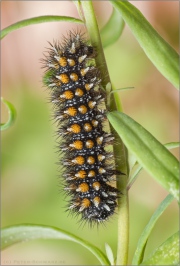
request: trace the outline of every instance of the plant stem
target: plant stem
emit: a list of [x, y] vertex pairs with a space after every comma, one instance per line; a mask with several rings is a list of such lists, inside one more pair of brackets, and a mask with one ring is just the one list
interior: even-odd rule
[[97, 65], [102, 77], [102, 86], [105, 88], [108, 82], [109, 84], [110, 80], [110, 79], [106, 62], [104, 54], [100, 36], [99, 30], [96, 18], [94, 12], [93, 8], [92, 1], [81, 1], [81, 5], [83, 10], [85, 19], [86, 27], [88, 31], [91, 41], [92, 46], [96, 48], [97, 51], [96, 62]]
[[[117, 176], [117, 187], [121, 192], [122, 193], [118, 201], [118, 237], [117, 252], [117, 256], [116, 265], [127, 265], [128, 261], [129, 236], [129, 213], [128, 194], [127, 185], [129, 173], [127, 157], [127, 151], [123, 143], [119, 137], [115, 130], [113, 130], [113, 135], [115, 138], [115, 143], [118, 143], [113, 147], [114, 149], [114, 153], [116, 160], [116, 166], [117, 170], [123, 173], [125, 175], [121, 175]], [[112, 111], [115, 110], [122, 111], [122, 109], [120, 101], [118, 96], [116, 92], [114, 95], [114, 101], [111, 101], [111, 106], [110, 106]]]
[[126, 188], [127, 184], [127, 180], [126, 176], [121, 176], [120, 180], [117, 182], [117, 186], [118, 188], [120, 187], [123, 195], [121, 197], [118, 202], [118, 237], [117, 256], [116, 265], [127, 265], [128, 261], [128, 257], [129, 239], [129, 210], [128, 197], [128, 193]]
[[[128, 196], [126, 188], [127, 182], [128, 171], [127, 162], [127, 156], [125, 147], [118, 135], [110, 125], [111, 130], [115, 139], [115, 143], [118, 143], [118, 145], [114, 145], [113, 150], [114, 148], [115, 163], [119, 171], [125, 174], [117, 177], [117, 188], [123, 193], [118, 201], [118, 239], [117, 256], [117, 260], [116, 265], [127, 265], [128, 257], [128, 251], [129, 229], [128, 201]], [[96, 64], [101, 73], [102, 79], [102, 85], [105, 89], [108, 83], [110, 83], [110, 79], [106, 62], [103, 50], [99, 31], [98, 26], [92, 5], [92, 1], [81, 1], [81, 5], [83, 10], [86, 25], [90, 38], [92, 46], [96, 47], [97, 51]], [[116, 92], [115, 95], [111, 96], [110, 106], [110, 110], [115, 110], [122, 111], [120, 100]]]

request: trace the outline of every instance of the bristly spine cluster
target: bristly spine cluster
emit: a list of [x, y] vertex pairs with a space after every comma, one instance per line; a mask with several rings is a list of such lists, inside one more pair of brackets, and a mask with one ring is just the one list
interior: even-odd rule
[[105, 149], [105, 146], [112, 144], [113, 140], [113, 136], [109, 133], [103, 130], [103, 122], [106, 118], [105, 111], [102, 106], [105, 102], [104, 96], [100, 88], [101, 81], [98, 69], [92, 61], [95, 59], [95, 49], [84, 40], [81, 34], [70, 33], [68, 37], [61, 46], [59, 43], [50, 44], [51, 46], [46, 57], [43, 61], [43, 65], [46, 69], [46, 84], [50, 90], [51, 100], [56, 109], [54, 115], [58, 123], [58, 132], [61, 136], [61, 143], [59, 143], [59, 148], [63, 154], [61, 162], [64, 169], [64, 190], [70, 197], [68, 208], [72, 213], [81, 214], [81, 221], [88, 221], [91, 225], [93, 222], [102, 223], [114, 214], [117, 203], [119, 192], [116, 188], [110, 185], [116, 172], [113, 162], [113, 155]]

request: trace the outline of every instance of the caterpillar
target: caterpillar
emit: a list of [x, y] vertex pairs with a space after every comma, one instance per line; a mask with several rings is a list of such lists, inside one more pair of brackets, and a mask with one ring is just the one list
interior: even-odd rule
[[63, 166], [63, 189], [66, 195], [70, 198], [67, 209], [73, 214], [81, 216], [80, 221], [84, 221], [92, 223], [101, 223], [109, 219], [115, 212], [117, 205], [117, 199], [120, 192], [114, 187], [111, 184], [117, 172], [113, 163], [113, 154], [107, 150], [105, 146], [112, 145], [114, 139], [111, 133], [105, 131], [103, 124], [106, 119], [105, 96], [101, 88], [101, 80], [99, 71], [95, 65], [96, 51], [94, 47], [88, 43], [82, 34], [70, 32], [67, 38], [61, 43], [57, 42], [51, 43], [43, 62], [43, 66], [46, 70], [45, 81], [45, 85], [50, 89], [51, 101], [54, 107], [54, 117], [58, 125], [58, 134], [61, 138], [58, 148], [62, 153], [62, 158], [59, 163]]

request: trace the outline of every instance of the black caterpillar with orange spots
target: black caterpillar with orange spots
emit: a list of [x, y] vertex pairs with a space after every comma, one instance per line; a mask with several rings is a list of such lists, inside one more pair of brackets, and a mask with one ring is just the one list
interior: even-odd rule
[[84, 40], [81, 34], [76, 34], [70, 33], [68, 37], [62, 45], [58, 43], [51, 44], [46, 57], [43, 61], [47, 72], [45, 83], [50, 89], [52, 103], [55, 107], [55, 118], [58, 122], [58, 133], [61, 137], [61, 143], [59, 143], [59, 149], [64, 153], [60, 163], [63, 165], [64, 171], [63, 175], [64, 179], [64, 189], [66, 193], [70, 198], [68, 208], [72, 213], [81, 214], [81, 220], [100, 223], [106, 220], [115, 213], [119, 191], [109, 183], [113, 181], [116, 173], [115, 167], [113, 163], [113, 154], [104, 147], [113, 143], [113, 137], [110, 133], [103, 131], [103, 123], [106, 119], [105, 114], [105, 100], [104, 95], [100, 87], [101, 81], [98, 69], [95, 66], [95, 49]]

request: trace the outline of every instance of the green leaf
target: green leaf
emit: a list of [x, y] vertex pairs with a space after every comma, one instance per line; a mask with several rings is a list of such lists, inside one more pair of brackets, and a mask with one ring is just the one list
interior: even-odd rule
[[180, 146], [180, 142], [171, 142], [164, 145], [167, 149], [179, 148], [178, 147]]
[[111, 1], [112, 5], [116, 8], [126, 23], [127, 23], [135, 37], [143, 49], [146, 54], [152, 62], [163, 75], [177, 88], [179, 88], [179, 57], [176, 51], [163, 39], [151, 25], [137, 8], [127, 1]]
[[135, 253], [133, 258], [132, 265], [138, 265], [142, 262], [146, 245], [151, 232], [155, 225], [155, 224], [161, 215], [169, 205], [174, 199], [175, 198], [171, 195], [168, 195], [161, 203], [156, 210], [152, 216], [150, 220], [143, 231], [139, 239]]
[[126, 87], [122, 88], [119, 88], [111, 91], [110, 94], [118, 93], [118, 92], [127, 90], [132, 89], [134, 89], [134, 87]]
[[[129, 190], [133, 184], [136, 180], [139, 174], [143, 168], [141, 165], [138, 165], [137, 169], [131, 174], [131, 170], [130, 173], [130, 178], [128, 182], [127, 189]], [[168, 149], [171, 149], [176, 148], [180, 146], [180, 143], [178, 142], [170, 142], [172, 143], [167, 143], [163, 145]], [[129, 157], [130, 170], [134, 169], [134, 165], [135, 166], [137, 161], [135, 156], [132, 156], [131, 153]]]
[[85, 21], [82, 11], [81, 6], [81, 1], [79, 0], [72, 0], [76, 7], [80, 18], [83, 20], [81, 21]]
[[128, 158], [129, 172], [129, 176], [131, 176], [131, 172], [137, 163], [137, 159], [135, 155], [130, 152], [128, 152]]
[[5, 130], [12, 126], [12, 125], [14, 122], [16, 118], [16, 111], [13, 105], [12, 104], [1, 97], [2, 102], [7, 106], [9, 114], [9, 118], [7, 122], [5, 123], [1, 123], [1, 130]]
[[124, 28], [125, 24], [122, 18], [119, 14], [119, 12], [115, 9], [114, 8], [110, 18], [106, 24], [102, 29], [100, 32], [102, 43], [104, 48], [112, 44], [118, 40], [122, 33]]
[[50, 82], [49, 81], [54, 73], [54, 70], [48, 70], [44, 75], [42, 79], [43, 83], [48, 87]]
[[143, 168], [141, 165], [138, 165], [136, 169], [133, 173], [134, 174], [130, 175], [130, 178], [128, 182], [127, 189], [129, 190], [133, 184], [136, 180], [139, 174]]
[[115, 112], [108, 113], [107, 116], [110, 122], [119, 135], [126, 146], [136, 157], [141, 166], [145, 168], [164, 188], [178, 200], [179, 200], [179, 164], [177, 159], [156, 139], [145, 129], [139, 124], [131, 118], [125, 114], [120, 112], [114, 111]]
[[111, 247], [106, 243], [105, 242], [105, 247], [106, 253], [111, 265], [115, 265], [115, 261], [113, 253]]
[[86, 248], [93, 254], [94, 254], [99, 261], [102, 265], [110, 265], [110, 264], [107, 258], [103, 252], [88, 242], [64, 230], [58, 228], [45, 226], [41, 225], [18, 225], [16, 226], [8, 227], [1, 230], [1, 249], [4, 249], [18, 243], [38, 239], [56, 239], [67, 240], [75, 242], [81, 245]]
[[83, 23], [83, 21], [72, 17], [64, 16], [38, 16], [40, 17], [35, 17], [28, 19], [23, 20], [13, 24], [7, 27], [1, 31], [1, 38], [2, 40], [5, 36], [11, 32], [20, 28], [34, 24], [36, 24], [48, 22], [53, 22], [64, 21], [74, 23]]
[[140, 265], [179, 265], [179, 232], [177, 232], [174, 234], [169, 238], [159, 247], [151, 254], [147, 260], [143, 261], [144, 262]]

